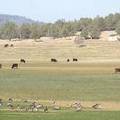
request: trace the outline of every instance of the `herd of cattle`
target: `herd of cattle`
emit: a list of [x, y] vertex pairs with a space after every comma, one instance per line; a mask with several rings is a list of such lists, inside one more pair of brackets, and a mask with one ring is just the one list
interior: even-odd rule
[[[6, 103], [6, 101], [4, 102], [1, 98], [0, 101], [0, 110], [3, 110], [1, 109], [6, 108], [6, 110], [21, 112], [23, 111], [28, 112], [32, 111], [31, 112], [39, 111], [48, 112], [48, 108], [50, 111], [50, 109], [55, 110], [61, 110], [65, 108], [60, 107], [62, 106], [57, 105], [56, 101], [50, 101], [49, 106], [41, 104], [42, 103], [34, 102], [29, 102], [28, 100], [22, 101], [20, 102], [23, 104], [16, 104], [14, 100], [11, 98], [10, 97]], [[76, 112], [83, 111], [81, 110], [85, 109], [87, 108], [83, 106], [80, 102], [81, 101], [76, 101], [78, 102], [75, 102], [69, 105], [67, 108], [72, 109], [74, 109]], [[95, 104], [89, 107], [92, 109], [102, 109], [102, 108], [101, 104]]]
[[[19, 66], [19, 64], [17, 63], [13, 63], [11, 67], [11, 69], [17, 69]], [[68, 62], [73, 61], [74, 62], [78, 62], [78, 59], [76, 58], [71, 59], [73, 60], [67, 59], [66, 61]], [[51, 58], [51, 62], [53, 63], [57, 63], [59, 61], [57, 59], [53, 58]], [[4, 46], [5, 48], [10, 47], [14, 47], [14, 45], [12, 44], [5, 44]], [[114, 69], [115, 73], [120, 73], [120, 68], [116, 68]], [[25, 63], [27, 62], [23, 59], [20, 59], [20, 63]], [[2, 64], [0, 64], [0, 70], [2, 68]]]
[[[54, 58], [53, 59], [52, 57], [51, 62], [58, 62], [58, 60]], [[77, 58], [73, 58], [72, 61], [74, 62], [78, 62], [78, 59]], [[65, 60], [68, 62], [70, 62], [70, 59]]]
[[[14, 63], [11, 65], [11, 69], [16, 69], [20, 66], [19, 65], [18, 63]], [[120, 73], [120, 68], [115, 68], [114, 71], [116, 73]], [[51, 58], [51, 62], [55, 62], [54, 63], [58, 62], [58, 60], [53, 58]], [[20, 59], [20, 63], [24, 63], [25, 65], [26, 61], [25, 59], [24, 59]], [[73, 62], [77, 62], [79, 60], [75, 58], [72, 59]], [[0, 69], [2, 69], [2, 64], [0, 64]], [[70, 59], [67, 59], [67, 62], [70, 62]]]
[[[120, 73], [120, 68], [115, 68], [114, 72], [115, 70], [115, 73]], [[53, 58], [52, 57], [51, 62], [58, 62], [58, 60]], [[72, 61], [74, 62], [78, 62], [78, 59], [77, 58], [73, 58]], [[70, 62], [70, 59], [67, 59], [67, 62]]]
[[[19, 65], [18, 63], [14, 63], [11, 65], [11, 69], [16, 69], [20, 66]], [[26, 63], [27, 62], [23, 59], [20, 59], [21, 64], [22, 63]], [[0, 64], [0, 69], [2, 69], [2, 64]]]

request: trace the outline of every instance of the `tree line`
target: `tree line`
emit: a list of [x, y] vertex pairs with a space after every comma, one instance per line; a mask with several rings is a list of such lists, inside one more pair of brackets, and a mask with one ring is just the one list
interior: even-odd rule
[[38, 39], [41, 37], [52, 37], [56, 38], [61, 37], [71, 36], [75, 35], [76, 32], [80, 32], [81, 37], [83, 37], [86, 39], [90, 38], [95, 39], [99, 39], [99, 38], [101, 31], [107, 31], [116, 30], [117, 33], [120, 34], [120, 13], [116, 13], [114, 14], [109, 14], [108, 16], [104, 17], [102, 17], [98, 16], [92, 19], [93, 18], [81, 18], [80, 20], [68, 21], [63, 20], [65, 19], [58, 20], [54, 23], [45, 23], [41, 24], [37, 23], [27, 24], [17, 25], [17, 24], [12, 22], [8, 22], [0, 26], [0, 39], [9, 39], [9, 40], [17, 38], [22, 39]]

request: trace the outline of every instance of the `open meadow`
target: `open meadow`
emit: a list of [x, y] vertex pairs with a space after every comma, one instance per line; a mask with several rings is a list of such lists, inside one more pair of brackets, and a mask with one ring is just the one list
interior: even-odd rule
[[27, 119], [32, 120], [119, 120], [120, 118], [120, 112], [115, 112], [111, 111], [113, 112], [77, 112], [79, 113], [73, 112], [65, 112], [49, 113], [18, 113], [14, 112], [16, 113], [6, 112], [0, 112], [0, 119], [3, 120], [29, 120]]
[[[107, 120], [105, 119], [114, 120], [120, 120], [119, 110], [120, 111], [120, 74], [115, 74], [115, 68], [120, 68], [120, 48], [119, 50], [120, 44], [119, 42], [98, 41], [94, 40], [90, 42], [86, 40], [86, 47], [80, 48], [74, 44], [73, 40], [63, 40], [36, 42], [32, 40], [24, 41], [4, 41], [0, 42], [0, 62], [2, 65], [2, 69], [0, 69], [0, 97], [5, 103], [0, 109], [0, 120], [24, 120], [28, 119], [31, 120], [35, 119], [50, 120], [89, 120], [102, 120]], [[22, 105], [24, 101], [28, 101], [31, 103], [35, 101], [49, 107], [48, 113], [43, 113], [43, 111], [37, 112], [24, 112], [26, 111], [18, 112], [14, 111], [9, 111], [6, 105], [9, 98], [12, 98], [14, 101], [13, 105], [17, 108], [17, 104]], [[84, 107], [82, 112], [77, 112], [69, 106], [79, 100], [83, 107]], [[59, 111], [52, 110], [51, 105], [54, 100], [57, 105], [61, 106], [62, 109]], [[102, 105], [102, 109], [98, 110], [91, 109], [91, 106], [97, 103]], [[11, 65], [14, 63], [18, 63], [19, 66], [18, 69], [11, 69]], [[15, 45], [11, 47], [5, 48], [4, 46], [6, 43]], [[51, 63], [51, 58], [55, 58], [59, 61], [55, 63]], [[20, 59], [25, 59], [27, 63], [20, 63]], [[78, 60], [76, 63], [71, 60], [76, 57]], [[70, 62], [65, 61], [69, 58]]]

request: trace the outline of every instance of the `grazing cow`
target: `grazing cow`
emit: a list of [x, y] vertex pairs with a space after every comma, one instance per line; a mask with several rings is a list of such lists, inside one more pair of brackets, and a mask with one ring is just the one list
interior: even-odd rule
[[67, 62], [70, 62], [70, 59], [67, 59]]
[[10, 47], [14, 47], [13, 43], [12, 45], [11, 43]]
[[9, 44], [5, 44], [4, 46], [5, 48], [9, 46]]
[[58, 62], [56, 59], [52, 58], [51, 61], [52, 62]]
[[21, 64], [22, 63], [26, 63], [27, 62], [23, 59], [20, 59]]
[[120, 68], [115, 68], [115, 73], [120, 73]]
[[0, 70], [2, 68], [2, 64], [0, 64]]
[[13, 69], [17, 68], [16, 69], [18, 68], [18, 64], [16, 63], [14, 63], [11, 68]]
[[78, 60], [79, 59], [73, 58], [73, 62], [77, 62]]

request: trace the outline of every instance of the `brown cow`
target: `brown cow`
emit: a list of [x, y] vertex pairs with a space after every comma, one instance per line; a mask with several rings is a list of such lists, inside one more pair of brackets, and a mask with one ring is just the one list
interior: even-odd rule
[[11, 43], [10, 47], [14, 47], [13, 43], [12, 45]]
[[115, 68], [115, 73], [120, 73], [120, 68]]
[[2, 64], [0, 64], [0, 70], [2, 68]]
[[9, 46], [9, 44], [5, 44], [4, 46], [5, 48]]
[[79, 59], [73, 58], [73, 62], [77, 62], [78, 60]]
[[22, 63], [26, 63], [27, 62], [23, 59], [20, 59], [21, 64]]
[[58, 62], [56, 59], [52, 58], [51, 61], [52, 62]]
[[11, 68], [13, 69], [17, 68], [16, 69], [18, 68], [18, 64], [16, 63], [14, 63]]

